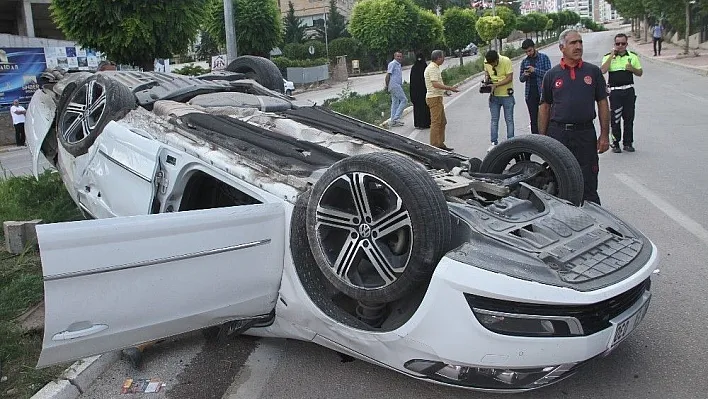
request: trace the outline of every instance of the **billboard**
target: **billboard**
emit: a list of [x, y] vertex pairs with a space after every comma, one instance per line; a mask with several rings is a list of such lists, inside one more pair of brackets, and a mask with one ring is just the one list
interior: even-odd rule
[[18, 99], [21, 103], [28, 103], [35, 91], [39, 89], [37, 78], [46, 68], [45, 57], [43, 48], [20, 48], [2, 47], [0, 50], [0, 107], [10, 106], [14, 99]]

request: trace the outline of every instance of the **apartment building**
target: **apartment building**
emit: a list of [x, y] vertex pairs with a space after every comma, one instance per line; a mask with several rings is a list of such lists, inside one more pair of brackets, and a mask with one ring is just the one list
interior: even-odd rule
[[532, 12], [549, 13], [558, 11], [558, 5], [557, 0], [523, 0], [520, 7], [522, 15], [526, 15]]
[[562, 0], [560, 10], [563, 11], [567, 10], [576, 12], [582, 18], [594, 18], [593, 7], [593, 2], [598, 0]]
[[[289, 10], [289, 2], [292, 1], [295, 13], [306, 26], [311, 27], [316, 25], [323, 26], [325, 15], [329, 13], [330, 4], [330, 0], [277, 0], [280, 9], [284, 16]], [[337, 10], [348, 20], [356, 0], [336, 0]]]
[[51, 19], [49, 8], [50, 0], [0, 0], [0, 34], [4, 34], [32, 38], [36, 37], [40, 38], [57, 39], [61, 40], [65, 38], [63, 34], [56, 26]]

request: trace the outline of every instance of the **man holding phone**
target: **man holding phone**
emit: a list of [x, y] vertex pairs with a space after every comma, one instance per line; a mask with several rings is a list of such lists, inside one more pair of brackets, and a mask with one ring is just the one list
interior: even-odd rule
[[506, 125], [506, 136], [508, 140], [514, 137], [514, 119], [513, 112], [515, 104], [513, 86], [513, 68], [511, 60], [508, 57], [500, 55], [494, 50], [489, 50], [485, 55], [485, 60], [484, 69], [488, 79], [491, 83], [491, 91], [489, 99], [489, 105], [491, 116], [491, 122], [490, 135], [491, 145], [488, 150], [489, 151], [498, 144], [498, 134], [501, 109], [503, 108]]
[[525, 52], [527, 56], [521, 63], [519, 80], [525, 84], [525, 99], [529, 113], [531, 130], [532, 134], [538, 134], [538, 114], [542, 89], [542, 80], [546, 72], [552, 68], [550, 60], [548, 56], [535, 50], [535, 45], [532, 39], [525, 39], [522, 43], [522, 48]]
[[[633, 141], [633, 124], [635, 113], [636, 96], [634, 88], [634, 76], [643, 76], [643, 70], [638, 55], [627, 50], [628, 40], [626, 34], [620, 33], [615, 36], [615, 45], [612, 51], [604, 56], [601, 68], [602, 73], [609, 73], [608, 84], [610, 92], [612, 144], [613, 153], [630, 152], [634, 152]], [[624, 120], [624, 139], [622, 135], [621, 120]], [[620, 140], [624, 146], [620, 149]]]

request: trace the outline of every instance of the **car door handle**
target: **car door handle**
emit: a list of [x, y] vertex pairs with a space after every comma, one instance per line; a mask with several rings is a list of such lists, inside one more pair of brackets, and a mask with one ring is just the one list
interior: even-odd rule
[[109, 325], [100, 324], [96, 324], [84, 329], [79, 330], [75, 331], [65, 331], [55, 334], [52, 338], [53, 341], [69, 340], [78, 338], [98, 333], [107, 329]]

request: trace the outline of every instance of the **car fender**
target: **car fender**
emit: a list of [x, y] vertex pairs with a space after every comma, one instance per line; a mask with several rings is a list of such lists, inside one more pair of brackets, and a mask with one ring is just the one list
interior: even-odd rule
[[[39, 163], [39, 158], [44, 141], [52, 126], [56, 112], [56, 104], [52, 95], [47, 93], [42, 90], [38, 90], [33, 96], [28, 107], [25, 125], [27, 144], [32, 156], [32, 170], [35, 177], [38, 177]], [[51, 159], [48, 160], [53, 163]]]

